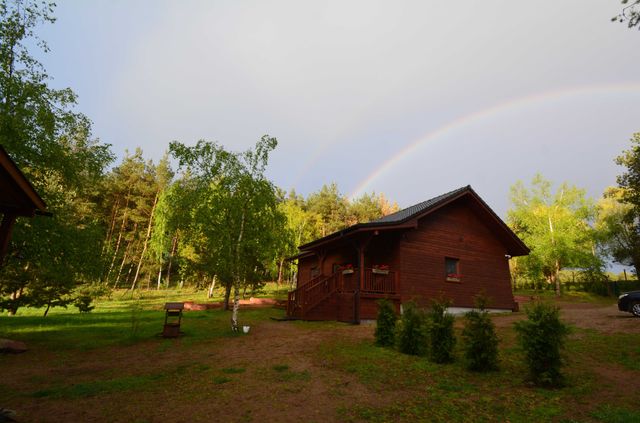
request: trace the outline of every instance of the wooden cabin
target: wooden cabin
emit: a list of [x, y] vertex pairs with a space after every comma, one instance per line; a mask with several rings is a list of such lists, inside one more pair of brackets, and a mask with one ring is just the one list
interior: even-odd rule
[[510, 280], [509, 257], [529, 254], [529, 249], [491, 209], [469, 185], [370, 222], [357, 224], [299, 247], [297, 288], [289, 294], [287, 313], [289, 317], [310, 320], [335, 320], [359, 323], [361, 319], [375, 319], [377, 314], [377, 299], [390, 298], [399, 310], [402, 303], [413, 300], [422, 306], [428, 305], [429, 300], [441, 296], [451, 300], [453, 309], [471, 309], [474, 305], [474, 297], [483, 291], [490, 299], [489, 308], [501, 310], [513, 310], [515, 306]]
[[0, 226], [0, 265], [1, 265], [8, 248], [13, 226], [18, 217], [32, 217], [36, 214], [52, 216], [46, 209], [46, 204], [38, 194], [25, 176], [13, 161], [2, 146], [0, 146], [0, 212], [2, 215], [2, 220]]

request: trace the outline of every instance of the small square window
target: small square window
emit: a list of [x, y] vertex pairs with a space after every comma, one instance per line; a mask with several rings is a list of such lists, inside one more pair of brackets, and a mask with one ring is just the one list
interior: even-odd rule
[[459, 266], [459, 259], [446, 257], [445, 260], [445, 276], [447, 281], [451, 281], [458, 282], [461, 280], [461, 276]]
[[311, 277], [312, 279], [320, 275], [320, 269], [316, 266], [315, 266], [311, 268]]

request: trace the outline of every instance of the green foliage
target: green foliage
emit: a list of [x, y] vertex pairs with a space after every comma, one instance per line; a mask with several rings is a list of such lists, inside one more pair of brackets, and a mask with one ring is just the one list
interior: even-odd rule
[[436, 363], [447, 363], [454, 360], [453, 352], [456, 341], [453, 326], [455, 318], [452, 314], [447, 313], [447, 309], [452, 303], [448, 300], [441, 298], [432, 301], [429, 311], [427, 313], [429, 348], [429, 359]]
[[362, 196], [354, 199], [348, 204], [348, 209], [347, 211], [350, 224], [362, 223], [371, 221], [395, 212], [399, 210], [397, 203], [390, 204], [382, 193], [377, 195], [374, 193], [364, 193]]
[[397, 321], [397, 317], [395, 312], [395, 308], [392, 302], [387, 299], [378, 300], [378, 308], [377, 323], [375, 333], [376, 344], [380, 346], [390, 346], [394, 345], [395, 335], [395, 330]]
[[[171, 142], [170, 150], [184, 171], [183, 178], [187, 180], [191, 191], [180, 203], [180, 212], [189, 216], [185, 221], [185, 227], [181, 228], [183, 251], [189, 251], [201, 270], [210, 277], [217, 275], [226, 287], [228, 293], [233, 285], [235, 299], [238, 299], [241, 286], [251, 286], [253, 290], [261, 285], [268, 275], [267, 269], [279, 249], [282, 238], [278, 235], [285, 225], [285, 220], [277, 206], [277, 194], [274, 186], [264, 175], [270, 153], [277, 145], [277, 139], [264, 135], [254, 149], [241, 153], [229, 152], [218, 144], [201, 140], [192, 148], [177, 142]], [[238, 328], [234, 306], [232, 325], [234, 330]]]
[[108, 145], [102, 145], [91, 138], [90, 122], [85, 116], [73, 110], [76, 98], [71, 89], [57, 90], [48, 87], [49, 77], [42, 66], [30, 53], [29, 48], [38, 47], [47, 52], [46, 43], [38, 38], [33, 30], [42, 24], [54, 22], [53, 3], [19, 0], [15, 1], [0, 1], [0, 108], [0, 142], [5, 148], [45, 201], [53, 217], [37, 217], [33, 219], [18, 219], [13, 231], [12, 242], [6, 264], [0, 277], [0, 310], [7, 309], [13, 314], [21, 306], [63, 307], [71, 302], [70, 294], [77, 285], [98, 278], [102, 265], [100, 252], [102, 232], [101, 223], [96, 214], [98, 191], [104, 169], [113, 159]]
[[622, 201], [632, 205], [635, 209], [640, 209], [640, 132], [634, 133], [630, 141], [631, 145], [630, 149], [623, 151], [621, 155], [616, 158], [615, 163], [626, 168], [625, 172], [617, 177], [617, 182], [622, 191]]
[[525, 311], [528, 319], [514, 323], [520, 345], [525, 353], [525, 357], [531, 380], [538, 385], [549, 387], [562, 386], [564, 378], [560, 371], [563, 364], [562, 352], [569, 329], [560, 319], [558, 306], [545, 302], [536, 302], [527, 307]]
[[428, 329], [425, 315], [423, 311], [418, 309], [414, 302], [408, 302], [403, 305], [403, 312], [401, 317], [397, 324], [396, 331], [396, 344], [399, 351], [406, 354], [423, 356], [427, 354], [428, 344]]
[[498, 339], [493, 322], [486, 309], [488, 299], [483, 295], [476, 296], [476, 304], [477, 310], [473, 310], [465, 314], [465, 325], [462, 333], [464, 357], [465, 365], [469, 370], [482, 372], [496, 370], [498, 369]]
[[78, 308], [79, 312], [83, 313], [87, 313], [93, 310], [95, 307], [92, 303], [93, 299], [90, 295], [82, 294], [75, 299], [74, 305]]
[[632, 146], [616, 158], [616, 163], [626, 168], [625, 172], [617, 177], [618, 188], [609, 188], [605, 193], [600, 205], [598, 224], [602, 232], [604, 246], [614, 260], [622, 264], [634, 266], [637, 275], [640, 271], [640, 234], [638, 230], [638, 222], [640, 222], [640, 133], [634, 133], [630, 141]]
[[532, 251], [528, 256], [513, 258], [512, 268], [515, 272], [514, 279], [521, 277], [537, 283], [543, 278], [550, 284], [555, 285], [557, 294], [560, 295], [560, 281], [557, 274], [564, 267], [574, 267], [599, 269], [603, 266], [601, 258], [594, 254], [597, 237], [590, 224], [595, 215], [595, 208], [591, 201], [585, 198], [585, 191], [564, 183], [552, 194], [552, 183], [546, 180], [540, 175], [535, 175], [529, 190], [519, 180], [511, 189], [511, 201], [513, 206], [508, 212], [507, 223]]
[[147, 275], [149, 280], [151, 274], [156, 275], [165, 263], [172, 244], [171, 239], [173, 233], [168, 234], [169, 240], [159, 239], [159, 234], [164, 235], [167, 227], [162, 225], [166, 220], [166, 207], [159, 211], [159, 205], [166, 206], [166, 202], [161, 202], [173, 175], [166, 154], [156, 166], [152, 161], [145, 161], [142, 150], [137, 148], [134, 154], [127, 153], [120, 164], [109, 172], [104, 183], [103, 206], [103, 219], [108, 229], [104, 238], [102, 252], [105, 262], [102, 278], [104, 283], [114, 287], [135, 287], [141, 273]]
[[348, 225], [347, 213], [348, 201], [340, 193], [336, 184], [332, 183], [330, 186], [324, 185], [317, 193], [313, 193], [308, 196], [307, 205], [310, 212], [319, 216], [319, 225], [316, 237], [322, 237], [342, 229]]

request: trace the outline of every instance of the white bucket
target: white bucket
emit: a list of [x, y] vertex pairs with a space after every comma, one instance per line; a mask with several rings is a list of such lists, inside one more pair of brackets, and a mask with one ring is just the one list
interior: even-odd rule
[[243, 326], [243, 331], [246, 335], [250, 330], [250, 326]]

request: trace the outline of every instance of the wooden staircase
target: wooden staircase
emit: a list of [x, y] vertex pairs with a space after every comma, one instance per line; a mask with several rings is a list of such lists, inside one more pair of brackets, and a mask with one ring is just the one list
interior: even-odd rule
[[[395, 295], [399, 292], [397, 273], [390, 271], [377, 275], [374, 269], [365, 269], [364, 279], [360, 282], [358, 268], [351, 274], [344, 274], [340, 270], [330, 275], [323, 275], [317, 276], [288, 294], [287, 313], [288, 318], [305, 319], [311, 316], [310, 312], [324, 303], [323, 307], [331, 307], [330, 302], [337, 302], [336, 297], [340, 297], [342, 302], [354, 303], [347, 298], [352, 298], [358, 284], [360, 285], [360, 295], [380, 298]], [[333, 315], [339, 315], [338, 310]], [[317, 314], [317, 310], [312, 314]]]
[[295, 318], [304, 318], [305, 314], [322, 302], [338, 290], [339, 277], [342, 273], [336, 272], [329, 276], [321, 275], [312, 279], [305, 284], [292, 291], [288, 295], [287, 316]]

